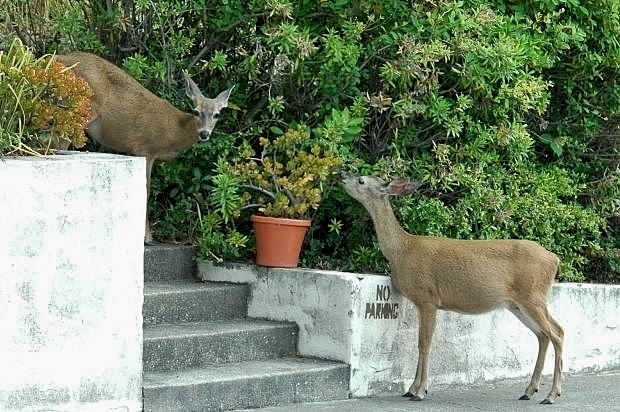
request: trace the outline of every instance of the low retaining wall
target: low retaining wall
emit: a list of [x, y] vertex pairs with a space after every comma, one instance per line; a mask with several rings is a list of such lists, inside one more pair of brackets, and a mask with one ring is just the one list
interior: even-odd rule
[[[245, 283], [252, 285], [248, 316], [253, 317], [296, 322], [299, 326], [298, 352], [303, 356], [317, 357], [346, 362], [351, 366], [350, 390], [353, 396], [360, 397], [395, 391], [404, 392], [414, 380], [417, 358], [417, 312], [414, 305], [396, 293], [389, 277], [328, 271], [296, 269], [268, 269], [249, 265], [229, 264], [218, 266], [205, 263], [199, 265], [199, 274], [203, 280]], [[533, 370], [538, 348], [536, 337], [508, 311], [502, 309], [476, 316], [440, 311], [432, 348], [430, 379], [431, 384], [468, 384], [530, 375]], [[620, 367], [620, 286], [583, 284], [558, 284], [553, 287], [550, 299], [550, 311], [565, 329], [564, 370], [568, 372], [591, 371]], [[547, 374], [553, 371], [553, 351], [550, 344], [545, 370]]]
[[142, 329], [144, 217], [146, 200], [145, 163], [143, 158], [98, 154], [72, 154], [39, 158], [0, 158], [0, 411], [105, 411], [112, 410], [135, 411], [142, 410]]

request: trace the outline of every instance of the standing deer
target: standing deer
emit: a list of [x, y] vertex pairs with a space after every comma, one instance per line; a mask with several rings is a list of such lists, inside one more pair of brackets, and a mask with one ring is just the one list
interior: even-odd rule
[[[183, 72], [186, 94], [193, 102], [196, 114], [184, 113], [149, 91], [121, 69], [104, 59], [92, 54], [81, 52], [75, 52], [70, 54], [57, 56], [57, 60], [71, 69], [88, 83], [93, 91], [92, 102], [92, 117], [87, 128], [87, 135], [110, 149], [146, 157], [147, 197], [149, 192], [151, 170], [155, 159], [170, 160], [198, 141], [204, 142], [208, 140], [214, 128], [220, 111], [228, 105], [228, 101], [232, 88], [222, 92], [214, 99], [204, 97], [194, 82]], [[147, 216], [145, 230], [145, 242], [150, 243], [152, 238]]]
[[553, 344], [555, 352], [555, 367], [552, 387], [543, 404], [552, 404], [561, 393], [563, 330], [548, 311], [546, 300], [555, 277], [561, 271], [558, 257], [535, 242], [524, 240], [460, 240], [445, 238], [411, 235], [404, 231], [397, 221], [389, 201], [389, 196], [401, 196], [411, 194], [419, 185], [402, 178], [386, 183], [374, 177], [354, 177], [343, 180], [343, 185], [346, 191], [366, 208], [372, 218], [382, 252], [390, 263], [394, 287], [417, 306], [419, 317], [419, 355], [415, 379], [405, 395], [413, 400], [422, 400], [427, 392], [428, 386], [429, 355], [438, 309], [477, 314], [487, 312], [500, 307], [506, 307], [527, 327], [537, 336], [539, 345], [538, 354], [531, 381], [520, 400], [528, 400], [538, 391], [549, 341]]

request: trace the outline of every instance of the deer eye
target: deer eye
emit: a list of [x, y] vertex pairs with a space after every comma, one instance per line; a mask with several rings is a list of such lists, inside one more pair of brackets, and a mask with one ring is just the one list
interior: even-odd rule
[[361, 176], [358, 180], [358, 183], [363, 185], [364, 184], [364, 180]]

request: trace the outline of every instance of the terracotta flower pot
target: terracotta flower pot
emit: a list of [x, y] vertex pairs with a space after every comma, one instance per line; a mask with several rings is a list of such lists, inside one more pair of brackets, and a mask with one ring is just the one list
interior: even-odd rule
[[279, 218], [252, 215], [250, 220], [254, 223], [254, 227], [256, 234], [256, 245], [257, 251], [256, 260], [256, 264], [263, 266], [274, 267], [287, 267], [292, 268], [297, 267], [302, 244], [306, 233], [311, 223], [311, 220], [303, 220]]

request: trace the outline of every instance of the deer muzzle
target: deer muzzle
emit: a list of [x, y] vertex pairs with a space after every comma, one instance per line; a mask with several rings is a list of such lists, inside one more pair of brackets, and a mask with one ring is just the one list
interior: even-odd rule
[[199, 140], [203, 142], [207, 141], [210, 137], [210, 133], [207, 131], [203, 130], [199, 132]]

